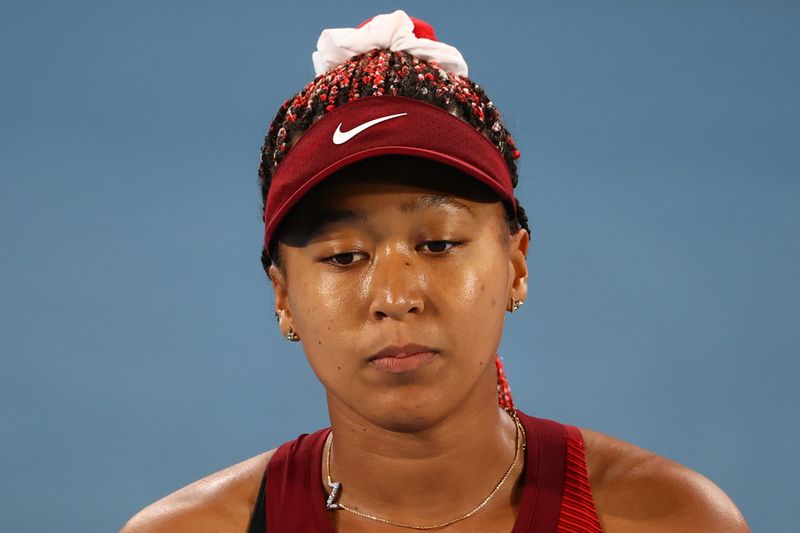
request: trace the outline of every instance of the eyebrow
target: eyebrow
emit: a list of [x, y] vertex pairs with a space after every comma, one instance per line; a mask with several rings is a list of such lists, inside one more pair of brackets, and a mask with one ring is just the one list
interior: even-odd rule
[[[322, 232], [328, 225], [345, 222], [362, 222], [367, 220], [367, 215], [363, 210], [340, 209], [331, 209], [322, 212], [313, 218], [310, 223], [310, 229], [304, 241], [308, 242], [312, 240]], [[424, 209], [441, 207], [463, 211], [473, 214], [468, 206], [450, 196], [437, 194], [431, 194], [418, 197], [399, 206], [403, 213], [412, 213]]]
[[355, 221], [363, 221], [367, 219], [366, 214], [360, 210], [338, 209], [327, 210], [314, 217], [310, 224], [310, 230], [307, 239], [311, 240], [327, 226], [331, 224]]
[[472, 214], [472, 212], [468, 206], [450, 196], [434, 194], [424, 195], [401, 205], [401, 212], [408, 213], [430, 208], [441, 207], [466, 211], [467, 213]]

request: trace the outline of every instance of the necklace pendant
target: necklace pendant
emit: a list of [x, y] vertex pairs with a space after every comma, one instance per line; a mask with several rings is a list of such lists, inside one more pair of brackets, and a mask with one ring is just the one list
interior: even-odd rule
[[326, 504], [326, 510], [338, 510], [342, 508], [336, 501], [339, 496], [339, 492], [341, 488], [341, 482], [330, 482], [329, 480], [328, 485], [331, 489], [331, 492], [327, 499]]

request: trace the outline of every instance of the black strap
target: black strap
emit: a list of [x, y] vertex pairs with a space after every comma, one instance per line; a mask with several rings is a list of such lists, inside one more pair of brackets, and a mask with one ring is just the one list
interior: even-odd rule
[[248, 530], [248, 533], [266, 533], [265, 493], [267, 473], [266, 468], [262, 477], [256, 502]]

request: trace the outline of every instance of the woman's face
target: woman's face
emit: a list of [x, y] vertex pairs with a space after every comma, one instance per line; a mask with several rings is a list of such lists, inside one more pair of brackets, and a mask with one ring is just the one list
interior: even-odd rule
[[335, 174], [311, 191], [292, 211], [282, 228], [280, 242], [281, 268], [273, 266], [270, 271], [283, 331], [291, 327], [300, 337], [311, 367], [326, 389], [332, 414], [360, 417], [380, 426], [400, 430], [423, 429], [470, 402], [496, 404], [496, 378], [493, 360], [499, 344], [505, 313], [512, 298], [525, 300], [527, 289], [527, 232], [509, 233], [502, 204], [483, 186], [453, 168], [420, 158], [386, 156], [362, 161]]

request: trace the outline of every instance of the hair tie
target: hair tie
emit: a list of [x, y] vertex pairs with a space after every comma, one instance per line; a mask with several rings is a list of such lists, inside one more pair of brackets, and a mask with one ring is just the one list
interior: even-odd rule
[[315, 72], [317, 76], [346, 61], [352, 57], [362, 54], [374, 49], [388, 49], [392, 51], [403, 51], [421, 59], [436, 62], [440, 68], [457, 75], [468, 77], [468, 67], [461, 53], [453, 46], [437, 41], [432, 27], [426, 22], [410, 17], [401, 9], [389, 14], [378, 15], [364, 22], [356, 28], [330, 28], [322, 31], [317, 43], [317, 49], [312, 55]]

